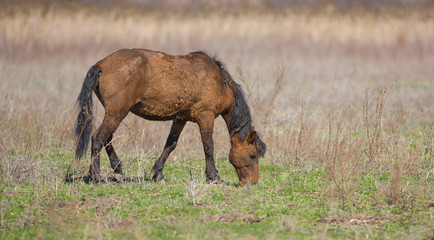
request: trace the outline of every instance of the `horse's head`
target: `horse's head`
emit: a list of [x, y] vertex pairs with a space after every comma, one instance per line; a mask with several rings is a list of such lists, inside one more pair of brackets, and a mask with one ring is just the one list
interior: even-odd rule
[[257, 183], [259, 178], [259, 173], [258, 158], [264, 156], [266, 149], [266, 145], [259, 137], [256, 133], [256, 131], [251, 131], [246, 138], [242, 141], [237, 137], [232, 138], [232, 147], [230, 151], [229, 158], [230, 163], [235, 167], [238, 176], [240, 181], [239, 184], [242, 185], [248, 184], [252, 185]]

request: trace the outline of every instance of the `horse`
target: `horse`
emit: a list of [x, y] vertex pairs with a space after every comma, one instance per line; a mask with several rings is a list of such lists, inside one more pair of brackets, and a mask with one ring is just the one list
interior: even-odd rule
[[[92, 66], [87, 73], [77, 100], [77, 105], [79, 109], [75, 130], [76, 143], [75, 158], [79, 160], [86, 152], [91, 138], [91, 163], [89, 169], [89, 176], [92, 181], [98, 182], [103, 180], [100, 174], [100, 153], [104, 147], [109, 157], [111, 166], [115, 173], [122, 174], [121, 162], [116, 153], [112, 143], [113, 134], [129, 112], [148, 120], [164, 121], [173, 120], [170, 132], [162, 153], [151, 169], [152, 179], [157, 182], [164, 180], [163, 169], [166, 161], [170, 154], [176, 147], [180, 135], [187, 121], [198, 123], [205, 156], [206, 166], [205, 170], [207, 182], [224, 182], [218, 175], [214, 160], [213, 126], [216, 118], [221, 114], [226, 124], [230, 135], [231, 147], [229, 155], [229, 161], [234, 167], [239, 179], [239, 185], [252, 185], [257, 183], [259, 178], [258, 158], [264, 156], [266, 149], [266, 145], [260, 138], [252, 124], [252, 118], [241, 87], [231, 77], [223, 63], [201, 51], [193, 52], [186, 55], [172, 55], [162, 52], [143, 49], [121, 49], [107, 56]], [[105, 111], [104, 119], [99, 127], [92, 135], [93, 105], [92, 95], [93, 91], [104, 107]]]

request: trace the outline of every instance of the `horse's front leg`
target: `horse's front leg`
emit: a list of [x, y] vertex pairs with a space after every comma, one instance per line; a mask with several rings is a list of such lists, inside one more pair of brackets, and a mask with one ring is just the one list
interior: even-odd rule
[[182, 131], [186, 123], [185, 121], [180, 121], [174, 120], [168, 137], [163, 151], [159, 158], [155, 163], [151, 171], [152, 173], [153, 171], [153, 180], [157, 182], [160, 181], [164, 180], [163, 170], [165, 162], [172, 151], [176, 148], [177, 142]]
[[214, 149], [213, 136], [212, 138], [213, 132], [214, 119], [212, 113], [204, 114], [202, 118], [197, 121], [200, 129], [200, 132], [204, 149], [206, 162], [206, 175], [208, 183], [217, 182], [223, 182], [219, 176], [218, 177], [218, 172], [215, 165], [214, 158]]

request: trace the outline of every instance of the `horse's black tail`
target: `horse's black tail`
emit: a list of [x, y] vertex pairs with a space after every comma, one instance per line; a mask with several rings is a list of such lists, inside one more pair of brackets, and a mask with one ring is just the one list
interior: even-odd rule
[[92, 130], [93, 106], [92, 94], [98, 82], [101, 72], [101, 68], [95, 65], [94, 64], [89, 70], [83, 83], [81, 91], [76, 102], [79, 108], [75, 132], [76, 142], [77, 145], [75, 155], [75, 159], [80, 159], [86, 151], [88, 147], [91, 134]]
[[230, 75], [225, 68], [224, 64], [220, 61], [218, 60], [214, 57], [213, 59], [214, 61], [218, 66], [221, 72], [222, 79], [222, 83], [228, 85], [230, 85], [233, 81]]

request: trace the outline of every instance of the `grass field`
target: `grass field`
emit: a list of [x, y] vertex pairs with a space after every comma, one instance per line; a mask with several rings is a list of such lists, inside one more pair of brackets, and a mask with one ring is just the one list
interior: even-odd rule
[[[434, 6], [429, 4], [417, 5], [381, 5], [342, 7], [329, 3], [312, 6], [290, 5], [245, 4], [241, 1], [228, 1], [220, 7], [206, 1], [191, 5], [189, 1], [178, 7], [171, 2], [141, 4], [38, 2], [28, 1], [4, 2], [0, 6], [0, 237], [6, 239], [251, 239], [429, 239], [434, 238], [434, 160], [433, 156], [434, 112]], [[124, 181], [101, 184], [88, 184], [85, 175], [90, 160], [89, 154], [78, 163], [72, 163], [75, 146], [72, 132], [77, 113], [74, 105], [86, 73], [92, 64], [118, 48], [144, 48], [180, 54], [202, 49], [224, 61], [233, 78], [244, 87], [256, 129], [267, 146], [267, 153], [260, 161], [260, 180], [256, 186], [238, 187], [236, 173], [228, 161], [229, 137], [223, 119], [217, 118], [214, 134], [216, 166], [227, 184], [206, 184], [204, 155], [197, 126], [189, 122], [181, 136], [177, 148], [168, 159], [165, 169], [166, 184], [153, 183], [149, 178], [150, 169], [163, 148], [171, 123], [146, 121], [131, 115], [125, 119], [116, 133], [114, 143], [125, 170]], [[102, 154], [102, 171], [108, 179], [113, 179], [107, 156]], [[95, 129], [102, 119], [105, 109], [98, 103]]]

